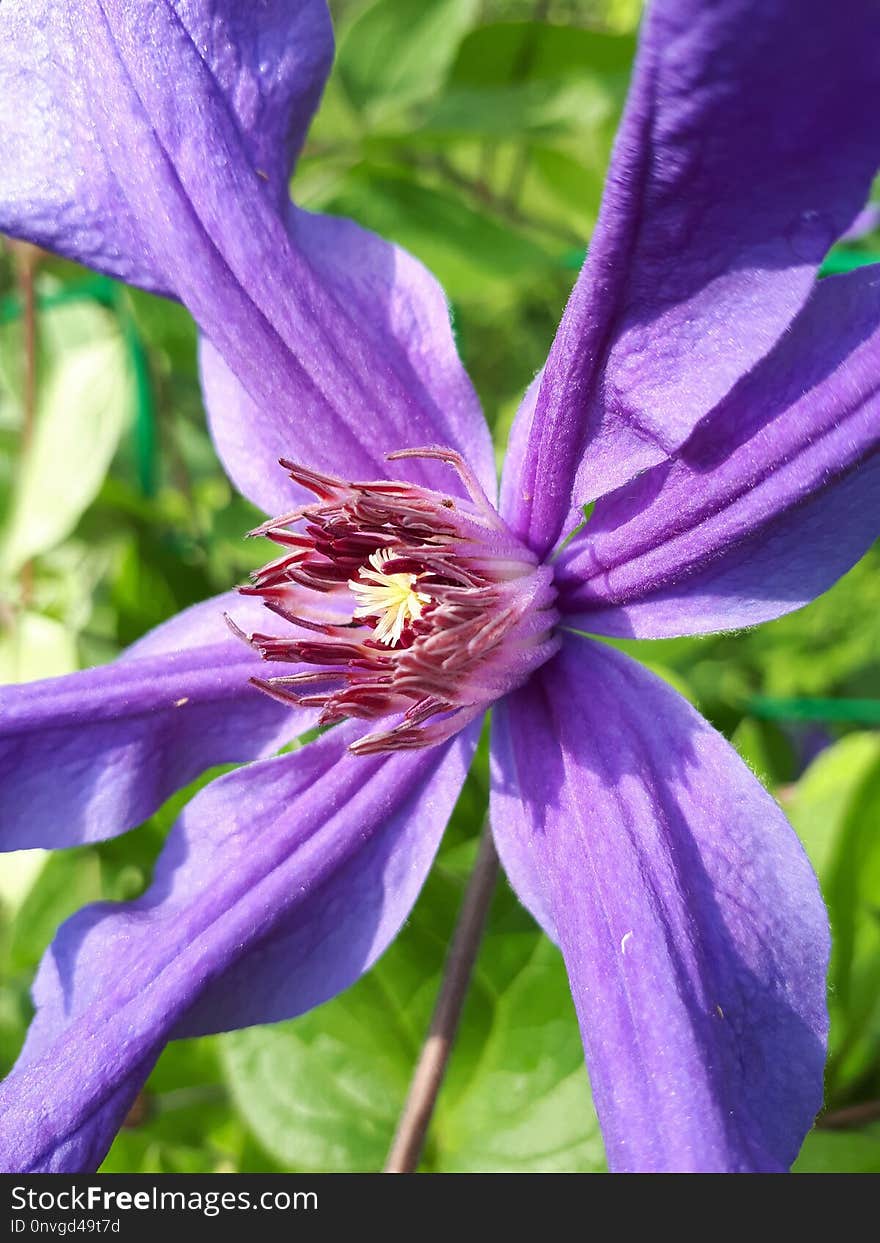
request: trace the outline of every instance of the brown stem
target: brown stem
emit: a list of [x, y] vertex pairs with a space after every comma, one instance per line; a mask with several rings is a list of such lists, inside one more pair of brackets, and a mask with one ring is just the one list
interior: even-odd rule
[[385, 1173], [410, 1173], [416, 1169], [449, 1059], [498, 874], [498, 860], [488, 823], [484, 829], [475, 865], [466, 890], [444, 970], [444, 974], [428, 1034], [414, 1071], [408, 1095], [384, 1169]]
[[819, 1117], [816, 1124], [818, 1128], [831, 1130], [857, 1128], [880, 1119], [880, 1101], [875, 1100], [857, 1104], [826, 1113]]

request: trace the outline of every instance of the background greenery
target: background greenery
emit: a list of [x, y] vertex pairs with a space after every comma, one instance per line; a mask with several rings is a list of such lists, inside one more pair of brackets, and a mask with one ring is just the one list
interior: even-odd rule
[[[632, 61], [638, 0], [527, 3], [514, 0], [377, 0], [333, 5], [340, 45], [336, 68], [293, 185], [300, 204], [348, 215], [407, 246], [432, 267], [450, 294], [461, 351], [482, 397], [500, 449], [521, 394], [545, 356], [598, 209], [603, 176]], [[193, 325], [183, 309], [8, 243], [0, 254], [0, 673], [3, 681], [49, 676], [110, 659], [131, 641], [178, 609], [243, 579], [254, 554], [242, 537], [256, 515], [228, 486], [206, 434], [195, 368]], [[820, 873], [836, 936], [830, 995], [834, 1023], [826, 1099], [831, 1112], [880, 1098], [880, 680], [878, 551], [805, 612], [750, 634], [627, 646], [665, 675], [729, 736], [786, 807]], [[343, 996], [296, 1022], [174, 1045], [163, 1057], [103, 1168], [113, 1171], [371, 1170], [381, 1166], [429, 1014], [487, 795], [486, 756], [480, 755], [435, 870], [403, 935], [369, 975]], [[426, 1170], [599, 1171], [604, 1161], [562, 964], [502, 882], [425, 1159]], [[140, 829], [110, 843], [51, 856], [29, 851], [0, 862], [0, 1070], [12, 1064], [30, 1015], [29, 983], [58, 922], [89, 900], [130, 898], [143, 890], [164, 834], [190, 789]], [[846, 1128], [818, 1129], [807, 1139], [798, 1169], [880, 1171], [880, 1127], [867, 1107]], [[37, 400], [34, 420], [25, 418], [26, 344], [21, 291], [31, 268], [37, 295]], [[876, 234], [835, 253], [837, 266], [858, 262], [880, 247]]]

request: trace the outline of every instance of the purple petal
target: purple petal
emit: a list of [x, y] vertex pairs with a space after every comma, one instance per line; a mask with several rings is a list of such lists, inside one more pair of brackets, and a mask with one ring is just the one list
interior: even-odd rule
[[527, 519], [533, 497], [528, 492], [528, 478], [524, 470], [524, 464], [529, 448], [538, 396], [543, 376], [541, 371], [534, 378], [526, 390], [513, 421], [505, 450], [499, 492], [499, 510], [517, 534], [525, 538], [528, 531]]
[[[475, 393], [456, 352], [443, 291], [427, 270], [407, 253], [346, 220], [313, 215], [292, 209], [289, 216], [293, 244], [312, 266], [324, 290], [352, 317], [350, 346], [361, 340], [366, 380], [350, 376], [350, 397], [339, 394], [346, 427], [341, 427], [318, 405], [303, 378], [291, 375], [290, 388], [283, 401], [268, 405], [255, 401], [216, 348], [203, 338], [200, 355], [203, 390], [214, 440], [226, 470], [240, 491], [267, 513], [279, 513], [290, 507], [297, 492], [278, 465], [279, 458], [291, 458], [346, 479], [386, 478], [390, 471], [384, 455], [400, 448], [439, 444], [462, 452], [491, 498], [496, 494], [496, 480], [491, 439]], [[395, 463], [391, 474], [446, 491], [461, 491], [455, 474], [436, 462], [413, 459]], [[341, 351], [337, 360], [343, 368], [350, 365]]]
[[584, 531], [570, 542], [559, 559], [560, 606], [576, 628], [620, 636], [658, 637], [724, 630], [760, 623], [803, 606], [827, 589], [865, 553], [880, 532], [880, 266], [820, 281], [809, 303], [780, 344], [700, 426], [674, 460], [656, 467], [599, 503]]
[[191, 608], [149, 634], [114, 663], [62, 677], [0, 688], [0, 848], [61, 847], [105, 839], [140, 824], [169, 797], [213, 765], [248, 760], [268, 754], [312, 725], [315, 714], [290, 711], [250, 685], [250, 677], [292, 673], [291, 665], [267, 665], [227, 628], [222, 615], [228, 608], [242, 624], [272, 632], [271, 615], [256, 602], [229, 593]]
[[[326, 221], [288, 210], [278, 177], [286, 163], [279, 135], [290, 123], [300, 136], [322, 81], [330, 46], [325, 5], [312, 3], [253, 5], [237, 17], [233, 6], [191, 2], [180, 16], [166, 0], [152, 5], [86, 0], [73, 14], [67, 4], [38, 8], [38, 31], [20, 3], [1, 7], [0, 42], [25, 69], [10, 71], [6, 112], [18, 109], [27, 120], [16, 142], [12, 189], [0, 188], [0, 227], [180, 298], [211, 343], [205, 366], [220, 447], [234, 476], [256, 502], [271, 510], [285, 493], [276, 458], [300, 452], [312, 466], [369, 477], [387, 475], [386, 451], [437, 442], [464, 451], [490, 491], [496, 486], [489, 439], [476, 397], [456, 355], [445, 300], [435, 281], [402, 251], [342, 221]], [[402, 474], [456, 491], [456, 477], [434, 464], [408, 463]], [[34, 76], [36, 53], [47, 96], [36, 110], [24, 99]], [[38, 184], [19, 199], [20, 163], [39, 166]], [[272, 142], [280, 141], [270, 169], [262, 168]], [[212, 352], [220, 355], [219, 379], [212, 377]], [[63, 186], [63, 204], [51, 189], [57, 176]], [[234, 421], [236, 410], [248, 418], [245, 427]]]
[[[126, 54], [119, 0], [87, 0], [73, 7], [64, 0], [5, 0], [0, 11], [0, 77], [4, 123], [4, 157], [0, 167], [0, 228], [136, 284], [165, 291], [176, 290], [174, 266], [162, 247], [153, 247], [143, 228], [143, 199], [130, 195], [119, 170], [123, 162], [138, 160], [127, 140], [140, 130], [141, 105], [135, 92], [124, 84]], [[153, 40], [151, 72], [167, 74], [162, 87], [178, 90], [181, 107], [187, 107], [187, 80], [176, 72], [186, 64], [181, 45], [196, 49], [237, 129], [249, 172], [260, 177], [268, 197], [280, 208], [288, 199], [287, 182], [332, 61], [333, 37], [325, 0], [266, 0], [246, 7], [232, 0], [162, 0], [151, 6], [128, 6], [146, 41]], [[115, 132], [103, 131], [97, 114], [101, 95], [115, 112]], [[208, 178], [212, 151], [193, 147], [187, 154], [190, 161], [200, 160]]]
[[623, 1171], [731, 1172], [784, 1170], [791, 1164], [822, 1100], [828, 929], [818, 886], [802, 848], [782, 813], [729, 745], [674, 690], [621, 654], [585, 640], [570, 639], [558, 657], [495, 713], [492, 817], [500, 855], [513, 883], [563, 950], [582, 1032], [593, 1092], [612, 1169]]
[[0, 1090], [4, 1126], [0, 1146], [0, 1169], [71, 1172], [97, 1166], [160, 1048], [171, 1036], [290, 1017], [322, 1002], [353, 982], [383, 951], [406, 917], [422, 884], [463, 781], [475, 743], [477, 728], [436, 749], [356, 759], [345, 748], [364, 729], [344, 725], [298, 752], [241, 769], [210, 784], [187, 806], [159, 861], [152, 889], [136, 903], [90, 907], [64, 925], [42, 964], [35, 989], [38, 1012], [20, 1062]]
[[551, 549], [561, 531], [576, 524], [578, 506], [608, 492], [678, 449], [701, 419], [778, 340], [807, 298], [822, 257], [863, 205], [880, 159], [880, 138], [874, 118], [880, 97], [880, 7], [872, 0], [853, 0], [841, 6], [817, 0], [788, 4], [753, 0], [655, 0], [646, 20], [627, 109], [618, 137], [599, 221], [547, 363], [521, 489], [531, 498], [511, 520], [538, 551]]

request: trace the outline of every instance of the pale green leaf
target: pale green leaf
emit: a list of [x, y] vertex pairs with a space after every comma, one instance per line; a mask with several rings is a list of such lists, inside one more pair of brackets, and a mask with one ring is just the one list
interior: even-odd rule
[[96, 304], [80, 301], [55, 306], [41, 315], [40, 323], [46, 367], [41, 379], [32, 441], [21, 462], [0, 548], [0, 565], [6, 573], [14, 573], [24, 562], [54, 546], [70, 533], [100, 488], [134, 401], [133, 376], [123, 339], [113, 315]]
[[832, 1020], [831, 1057], [827, 1079], [831, 1099], [872, 1070], [880, 1053], [880, 833], [880, 734], [852, 734], [821, 754], [798, 784], [786, 807], [817, 868], [828, 907], [832, 933], [829, 1004]]
[[74, 633], [60, 621], [29, 610], [13, 615], [7, 628], [0, 630], [0, 683], [14, 683], [61, 675], [74, 671], [78, 667]]
[[860, 787], [880, 760], [880, 734], [864, 732], [851, 734], [819, 755], [799, 781], [786, 804], [786, 812], [794, 825], [821, 879], [828, 879], [839, 844], [840, 831]]
[[0, 904], [6, 916], [14, 916], [32, 889], [49, 853], [43, 850], [29, 850], [11, 851], [4, 853], [0, 862]]

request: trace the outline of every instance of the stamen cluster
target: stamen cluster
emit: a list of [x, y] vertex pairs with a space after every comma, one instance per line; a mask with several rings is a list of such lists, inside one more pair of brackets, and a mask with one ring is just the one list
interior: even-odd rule
[[467, 500], [402, 481], [346, 482], [283, 460], [292, 479], [315, 494], [316, 500], [253, 531], [284, 547], [285, 553], [252, 576], [252, 587], [242, 588], [305, 633], [284, 638], [259, 633], [244, 637], [267, 660], [313, 665], [315, 669], [253, 681], [282, 702], [321, 709], [321, 725], [347, 718], [382, 719], [398, 715], [400, 719], [360, 739], [352, 749], [361, 754], [432, 745], [458, 731], [496, 698], [520, 684], [557, 649], [552, 573], [511, 533], [459, 456], [449, 450], [423, 449], [391, 455], [437, 457], [456, 468], [471, 498]]

